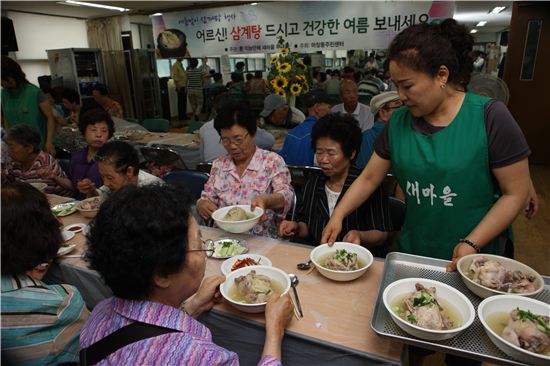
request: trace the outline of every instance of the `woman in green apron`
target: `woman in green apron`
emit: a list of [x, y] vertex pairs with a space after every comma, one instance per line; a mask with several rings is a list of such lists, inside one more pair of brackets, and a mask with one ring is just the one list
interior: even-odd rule
[[26, 77], [19, 64], [7, 56], [2, 56], [1, 67], [2, 72], [1, 79], [1, 101], [3, 122], [4, 126], [8, 129], [18, 124], [26, 124], [35, 128], [39, 133], [41, 137], [40, 148], [55, 157], [55, 148], [53, 144], [53, 139], [55, 128], [55, 122], [48, 99], [40, 89], [26, 80]]
[[455, 270], [457, 258], [480, 251], [510, 256], [514, 253], [507, 230], [516, 216], [526, 205], [531, 186], [528, 163], [529, 148], [522, 133], [503, 103], [465, 91], [473, 66], [470, 54], [474, 41], [464, 27], [449, 19], [440, 24], [423, 24], [412, 26], [401, 32], [392, 42], [389, 53], [390, 72], [404, 106], [393, 113], [390, 122], [377, 141], [375, 152], [363, 172], [350, 188], [335, 210], [323, 233], [322, 242], [333, 242], [340, 231], [342, 219], [368, 198], [392, 167], [405, 193], [407, 208], [405, 221], [401, 231], [400, 247], [403, 252], [450, 260], [449, 271]]

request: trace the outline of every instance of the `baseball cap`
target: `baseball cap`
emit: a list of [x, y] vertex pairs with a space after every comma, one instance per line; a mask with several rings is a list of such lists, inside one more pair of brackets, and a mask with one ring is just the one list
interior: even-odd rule
[[336, 104], [336, 100], [332, 99], [324, 90], [316, 89], [302, 96], [302, 103], [308, 108], [312, 107], [318, 103], [326, 103], [330, 105]]
[[287, 104], [286, 100], [282, 97], [276, 94], [272, 94], [267, 96], [264, 100], [264, 105], [263, 110], [260, 112], [260, 116], [265, 118], [269, 116], [275, 110], [282, 107], [286, 106]]
[[376, 116], [376, 115], [382, 107], [386, 104], [390, 102], [399, 100], [398, 92], [394, 91], [390, 91], [388, 92], [384, 92], [377, 95], [372, 98], [370, 102], [370, 107], [372, 114]]

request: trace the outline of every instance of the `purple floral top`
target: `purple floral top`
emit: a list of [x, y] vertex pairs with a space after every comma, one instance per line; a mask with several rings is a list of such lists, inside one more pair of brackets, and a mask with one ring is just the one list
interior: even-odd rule
[[241, 177], [238, 173], [236, 166], [230, 155], [222, 156], [214, 160], [208, 181], [205, 185], [201, 198], [208, 199], [219, 207], [240, 204], [250, 204], [257, 195], [279, 193], [284, 196], [284, 208], [276, 211], [266, 210], [267, 220], [261, 224], [255, 226], [250, 233], [261, 236], [277, 237], [278, 226], [281, 220], [284, 219], [293, 202], [294, 193], [291, 184], [290, 173], [284, 161], [278, 154], [257, 148], [254, 155]]

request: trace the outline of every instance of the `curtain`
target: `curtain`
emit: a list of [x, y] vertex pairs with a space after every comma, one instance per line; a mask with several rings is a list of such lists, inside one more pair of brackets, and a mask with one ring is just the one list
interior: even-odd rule
[[127, 68], [131, 66], [126, 64], [121, 35], [121, 16], [104, 18], [92, 19], [87, 21], [87, 33], [89, 46], [92, 48], [97, 48], [102, 50], [105, 73], [106, 83], [109, 89], [111, 98], [121, 103], [125, 116], [134, 117], [134, 111], [130, 85]]

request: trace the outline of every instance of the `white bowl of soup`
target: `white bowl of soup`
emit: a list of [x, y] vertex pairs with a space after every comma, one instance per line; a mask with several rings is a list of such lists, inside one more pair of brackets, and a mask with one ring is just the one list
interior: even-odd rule
[[360, 245], [344, 242], [335, 242], [333, 246], [329, 246], [325, 244], [318, 246], [311, 251], [310, 256], [311, 261], [322, 275], [332, 280], [339, 281], [352, 281], [362, 276], [373, 263], [373, 255], [369, 250]]
[[491, 296], [509, 294], [524, 296], [534, 296], [543, 290], [544, 284], [542, 277], [534, 270], [530, 267], [518, 261], [502, 256], [480, 253], [482, 254], [473, 254], [461, 257], [457, 263], [457, 269], [461, 276], [463, 281], [470, 291], [482, 298], [486, 298]]
[[[534, 299], [512, 295], [498, 295], [484, 299], [478, 307], [478, 316], [492, 342], [502, 351], [514, 359], [533, 365], [550, 365], [550, 334], [543, 331], [550, 332], [550, 305]], [[536, 322], [545, 317], [545, 326]]]
[[274, 293], [285, 294], [289, 291], [291, 283], [288, 274], [278, 268], [269, 266], [248, 266], [234, 271], [227, 274], [225, 282], [221, 284], [220, 291], [223, 297], [234, 307], [244, 312], [251, 313], [260, 313], [265, 311], [265, 306], [269, 297]]
[[232, 233], [243, 233], [252, 229], [259, 221], [264, 212], [263, 208], [256, 207], [254, 211], [250, 211], [250, 205], [233, 205], [218, 209], [212, 213], [212, 218], [219, 228]]
[[83, 200], [78, 203], [76, 207], [79, 212], [86, 218], [90, 218], [91, 219], [95, 217], [100, 207], [102, 202], [100, 197], [92, 197]]
[[383, 294], [383, 302], [392, 319], [402, 330], [415, 337], [426, 340], [437, 341], [452, 338], [469, 327], [475, 319], [475, 311], [473, 306], [466, 296], [457, 290], [441, 282], [423, 278], [405, 278], [392, 283], [385, 288]]

